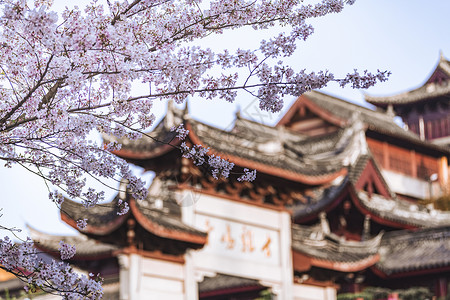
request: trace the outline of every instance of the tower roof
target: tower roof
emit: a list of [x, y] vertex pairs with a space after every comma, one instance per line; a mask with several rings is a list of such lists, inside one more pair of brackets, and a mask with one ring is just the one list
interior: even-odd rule
[[366, 130], [373, 135], [381, 137], [385, 140], [390, 139], [396, 142], [405, 142], [412, 145], [418, 151], [427, 151], [427, 153], [433, 153], [438, 156], [445, 155], [450, 155], [449, 148], [437, 145], [421, 140], [418, 135], [399, 126], [395, 121], [393, 117], [385, 113], [368, 108], [322, 93], [315, 91], [311, 91], [300, 96], [290, 108], [283, 118], [279, 121], [278, 125], [287, 125], [295, 119], [295, 115], [304, 107], [320, 117], [325, 118], [340, 128], [345, 128], [354, 122], [356, 116], [364, 125]]
[[441, 97], [450, 94], [450, 61], [445, 58], [441, 52], [439, 61], [435, 69], [432, 74], [423, 85], [418, 88], [398, 94], [389, 96], [373, 96], [365, 95], [365, 100], [370, 103], [376, 106], [385, 107], [389, 105], [397, 106], [408, 105], [428, 100], [429, 99]]

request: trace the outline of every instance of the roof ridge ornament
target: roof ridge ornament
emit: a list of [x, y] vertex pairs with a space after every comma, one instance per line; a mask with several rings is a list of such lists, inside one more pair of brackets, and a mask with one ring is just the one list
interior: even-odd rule
[[167, 110], [166, 115], [164, 118], [164, 127], [167, 129], [169, 129], [175, 126], [174, 106], [173, 100], [169, 99], [167, 103]]
[[371, 236], [370, 235], [371, 228], [370, 224], [371, 216], [368, 214], [366, 214], [364, 219], [363, 226], [363, 230], [361, 240], [364, 241], [370, 240]]
[[237, 119], [241, 119], [242, 117], [241, 112], [241, 108], [239, 104], [237, 104], [237, 108], [235, 114], [235, 118]]
[[391, 103], [389, 104], [388, 105], [386, 110], [386, 114], [391, 117], [394, 118], [396, 115], [395, 111], [393, 107], [393, 104]]
[[190, 118], [189, 111], [188, 100], [186, 100], [186, 103], [184, 108], [182, 112], [182, 118], [183, 122], [185, 120], [189, 120]]
[[330, 234], [330, 228], [329, 223], [327, 219], [327, 216], [325, 212], [321, 212], [320, 214], [319, 212], [320, 223], [323, 234]]
[[365, 134], [365, 125], [363, 121], [361, 116], [361, 112], [355, 110], [349, 120], [350, 125], [345, 128], [341, 140], [336, 144], [336, 148], [343, 149], [340, 151], [348, 153], [343, 159], [343, 165], [348, 166], [353, 166], [357, 162], [359, 157], [368, 153], [368, 147]]

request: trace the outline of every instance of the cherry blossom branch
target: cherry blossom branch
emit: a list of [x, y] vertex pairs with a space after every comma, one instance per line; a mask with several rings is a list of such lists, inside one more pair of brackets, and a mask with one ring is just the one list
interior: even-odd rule
[[[0, 89], [0, 158], [8, 166], [17, 163], [40, 176], [49, 187], [51, 182], [72, 198], [81, 197], [87, 206], [98, 202], [100, 194], [85, 184], [86, 177], [93, 177], [102, 182], [107, 178], [128, 180], [128, 191], [138, 200], [146, 197], [146, 189], [142, 181], [132, 175], [127, 163], [105, 150], [117, 150], [120, 146], [90, 143], [88, 136], [95, 130], [113, 136], [134, 138], [146, 136], [180, 150], [182, 155], [217, 178], [232, 175], [233, 163], [211, 154], [203, 146], [181, 143], [186, 131], [182, 126], [174, 128], [179, 140], [160, 141], [144, 131], [153, 124], [152, 102], [157, 99], [172, 99], [181, 104], [190, 95], [206, 99], [217, 98], [233, 102], [239, 90], [248, 92], [260, 99], [260, 109], [277, 112], [283, 107], [282, 95], [300, 96], [305, 91], [323, 87], [330, 82], [362, 89], [387, 79], [389, 72], [351, 72], [341, 78], [330, 72], [307, 73], [303, 70], [274, 61], [283, 60], [294, 53], [298, 42], [305, 40], [314, 32], [306, 20], [342, 11], [346, 0], [320, 0], [314, 5], [305, 5], [295, 0], [214, 0], [203, 3], [192, 0], [139, 0], [109, 3], [109, 13], [97, 2], [90, 3], [83, 11], [77, 8], [64, 10], [59, 16], [44, 6], [30, 7], [28, 1], [8, 0], [0, 2], [0, 81], [6, 85]], [[0, 262], [7, 269], [28, 280], [33, 287], [40, 287], [75, 298], [75, 292], [81, 298], [98, 297], [101, 292], [96, 285], [75, 275], [65, 265], [41, 263], [15, 259], [29, 256], [31, 244], [25, 241], [22, 246], [10, 246], [10, 241], [0, 240]], [[262, 41], [250, 49], [239, 49], [232, 55], [226, 50], [219, 53], [210, 49], [196, 46], [197, 41], [207, 36], [250, 26], [256, 30], [264, 30], [281, 24], [285, 32]], [[135, 81], [147, 84], [150, 91], [138, 92], [132, 88]], [[252, 180], [256, 172], [244, 169], [238, 180]], [[50, 191], [50, 198], [59, 206], [63, 195]], [[126, 213], [126, 202], [118, 203], [121, 213]], [[76, 222], [85, 227], [86, 220], [82, 218]], [[216, 72], [218, 68], [228, 70], [221, 75]], [[61, 245], [63, 251], [69, 252], [70, 247]]]
[[40, 86], [41, 83], [43, 79], [47, 73], [50, 63], [53, 57], [54, 56], [51, 56], [48, 61], [46, 65], [45, 69], [43, 73], [40, 77], [37, 82], [31, 90], [27, 93], [19, 103], [4, 115], [0, 120], [0, 125], [2, 125], [25, 103]]

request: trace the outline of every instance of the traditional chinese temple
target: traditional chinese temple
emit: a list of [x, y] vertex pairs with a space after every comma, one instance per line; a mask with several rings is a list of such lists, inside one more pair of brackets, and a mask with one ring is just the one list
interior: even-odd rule
[[381, 97], [366, 96], [366, 101], [392, 114], [399, 115], [410, 130], [420, 136], [421, 139], [432, 141], [433, 143], [450, 146], [450, 97], [450, 63], [441, 52], [439, 62], [429, 78], [419, 88], [396, 95]]
[[[440, 195], [446, 191], [449, 177], [449, 148], [432, 143], [397, 125], [392, 114], [361, 107], [313, 90], [299, 97], [276, 126], [266, 126], [246, 119], [237, 114], [233, 128], [227, 132], [192, 119], [186, 110], [182, 111], [169, 104], [167, 114], [155, 130], [138, 140], [117, 139], [105, 136], [105, 143], [117, 141], [124, 145], [115, 154], [156, 174], [145, 201], [136, 201], [126, 192], [126, 182], [122, 183], [121, 191], [113, 201], [87, 210], [81, 204], [67, 200], [62, 203], [61, 219], [81, 233], [75, 237], [57, 237], [34, 231], [32, 235], [39, 248], [51, 253], [57, 250], [59, 239], [77, 245], [77, 253], [70, 263], [87, 272], [100, 273], [105, 279], [105, 289], [109, 299], [255, 299], [266, 293], [278, 299], [333, 300], [339, 292], [358, 292], [368, 285], [398, 289], [424, 285], [437, 296], [446, 296], [450, 269], [450, 213], [421, 205], [419, 200]], [[214, 179], [208, 170], [181, 156], [176, 146], [181, 143], [170, 129], [180, 123], [189, 131], [185, 143], [192, 145], [200, 144], [210, 148], [210, 152], [234, 162], [238, 172], [245, 168], [258, 170], [257, 179], [252, 182], [240, 182], [234, 173], [227, 179]], [[115, 203], [120, 200], [129, 202], [130, 210], [126, 215], [118, 215]], [[76, 220], [88, 217], [88, 226], [83, 230], [77, 229]]]

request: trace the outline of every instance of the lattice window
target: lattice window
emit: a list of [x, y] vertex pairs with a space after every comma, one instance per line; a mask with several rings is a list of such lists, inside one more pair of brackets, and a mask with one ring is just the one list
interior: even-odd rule
[[391, 152], [389, 155], [389, 169], [411, 176], [412, 171], [411, 164], [412, 163], [410, 155], [406, 155], [400, 152]]

